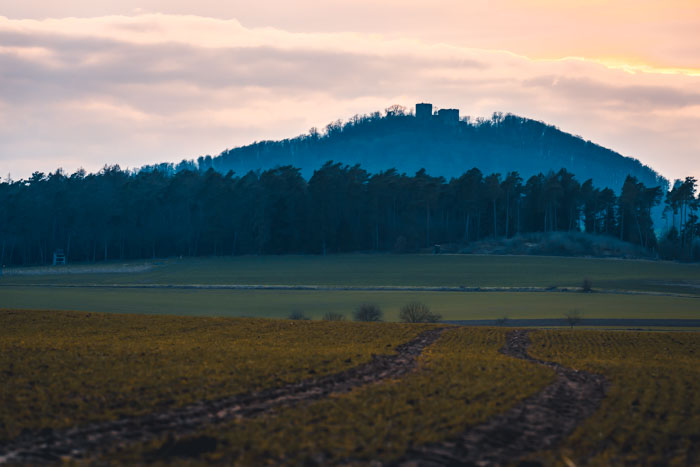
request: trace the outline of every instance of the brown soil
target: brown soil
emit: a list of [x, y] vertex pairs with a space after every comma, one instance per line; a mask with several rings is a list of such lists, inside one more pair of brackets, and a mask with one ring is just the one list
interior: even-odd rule
[[530, 341], [527, 330], [514, 330], [508, 334], [506, 345], [500, 350], [503, 354], [547, 366], [557, 372], [554, 382], [538, 393], [526, 399], [510, 410], [468, 430], [455, 439], [410, 450], [398, 465], [405, 466], [472, 465], [484, 466], [514, 463], [527, 454], [551, 448], [568, 436], [578, 424], [596, 411], [605, 395], [608, 384], [603, 376], [567, 368], [553, 362], [548, 362], [532, 358], [527, 352]]
[[[436, 341], [446, 328], [437, 328], [421, 333], [416, 339], [398, 346], [394, 355], [375, 355], [371, 361], [337, 374], [311, 379], [277, 388], [211, 401], [204, 401], [184, 407], [150, 415], [107, 422], [98, 422], [59, 431], [49, 429], [38, 432], [27, 432], [8, 444], [0, 445], [0, 463], [21, 463], [39, 464], [67, 459], [85, 459], [110, 449], [125, 447], [132, 443], [144, 442], [165, 436], [175, 440], [179, 437], [193, 432], [207, 425], [219, 423], [233, 419], [260, 415], [280, 407], [323, 398], [330, 394], [347, 392], [354, 388], [391, 378], [398, 378], [413, 370], [423, 349]], [[189, 443], [176, 443], [167, 450], [179, 456], [195, 455], [211, 449], [211, 439], [197, 438]]]

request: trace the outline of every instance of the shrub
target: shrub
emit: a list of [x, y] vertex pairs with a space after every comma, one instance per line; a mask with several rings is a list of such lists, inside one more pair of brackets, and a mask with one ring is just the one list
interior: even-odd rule
[[323, 317], [322, 319], [326, 321], [344, 321], [345, 319], [345, 315], [340, 313], [332, 312], [327, 312]]
[[439, 321], [443, 318], [441, 315], [431, 312], [430, 308], [426, 305], [420, 302], [413, 302], [403, 306], [400, 311], [399, 318], [400, 316], [401, 321], [411, 323], [434, 323]]
[[593, 291], [592, 286], [592, 280], [589, 278], [584, 278], [582, 285], [582, 292], [588, 293]]
[[369, 303], [365, 303], [358, 306], [353, 313], [353, 317], [355, 321], [375, 322], [382, 321], [383, 313], [379, 306]]
[[298, 310], [292, 310], [288, 316], [288, 319], [293, 320], [310, 320], [310, 318], [305, 315], [302, 311]]
[[[485, 239], [473, 242], [463, 247], [460, 251], [464, 253], [497, 254], [521, 254], [606, 257], [641, 258], [649, 258], [650, 254], [648, 250], [639, 245], [628, 243], [604, 234], [593, 234], [581, 232], [549, 232], [545, 233], [532, 233], [520, 234], [508, 239]], [[669, 245], [659, 245], [661, 257], [671, 255], [669, 248], [672, 242], [664, 240], [665, 236], [660, 243], [666, 241]]]

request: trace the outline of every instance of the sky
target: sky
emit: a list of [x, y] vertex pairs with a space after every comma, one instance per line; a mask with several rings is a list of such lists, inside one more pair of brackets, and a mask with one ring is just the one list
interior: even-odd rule
[[132, 168], [151, 163], [195, 158], [259, 140], [292, 137], [335, 120], [384, 109], [396, 103], [412, 109], [416, 102], [430, 102], [439, 108], [459, 108], [462, 116], [487, 117], [497, 111], [538, 119], [641, 161], [670, 179], [700, 176], [700, 0], [653, 1], [473, 0], [385, 0], [199, 1], [0, 0], [0, 177], [27, 178], [35, 171], [52, 172], [59, 167], [70, 173], [81, 167], [93, 173], [108, 163]]

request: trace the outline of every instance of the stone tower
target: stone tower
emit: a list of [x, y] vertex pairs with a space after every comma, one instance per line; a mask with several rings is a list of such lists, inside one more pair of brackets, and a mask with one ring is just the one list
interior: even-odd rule
[[415, 115], [417, 119], [422, 120], [429, 120], [432, 116], [432, 104], [428, 103], [416, 103], [416, 111]]

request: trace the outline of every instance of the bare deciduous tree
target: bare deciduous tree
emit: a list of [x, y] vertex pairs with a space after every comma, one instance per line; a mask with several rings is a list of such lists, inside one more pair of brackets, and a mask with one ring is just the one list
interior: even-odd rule
[[353, 315], [355, 321], [374, 322], [382, 321], [383, 313], [381, 309], [378, 305], [370, 303], [365, 303], [358, 306], [354, 312]]
[[403, 306], [401, 309], [399, 314], [401, 321], [411, 323], [432, 323], [440, 321], [442, 318], [441, 314], [433, 313], [428, 306], [420, 302], [413, 302]]

